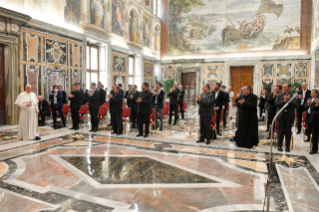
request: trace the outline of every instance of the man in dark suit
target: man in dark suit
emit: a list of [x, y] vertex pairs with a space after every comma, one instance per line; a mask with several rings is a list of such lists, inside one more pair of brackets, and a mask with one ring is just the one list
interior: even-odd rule
[[318, 94], [316, 89], [315, 91], [315, 89], [311, 91], [311, 99], [309, 98], [305, 104], [305, 108], [304, 109], [307, 114], [307, 134], [306, 132], [307, 138], [306, 136], [305, 142], [310, 142], [311, 132], [312, 132], [314, 120], [313, 117], [315, 114], [312, 113], [313, 110], [317, 110], [316, 109], [315, 107], [312, 107], [316, 104], [315, 99], [316, 99]]
[[139, 105], [138, 113], [139, 133], [136, 137], [143, 136], [143, 123], [145, 123], [145, 133], [144, 138], [148, 137], [149, 133], [150, 114], [152, 113], [152, 93], [149, 92], [149, 87], [148, 83], [144, 82], [142, 86], [142, 90], [143, 90], [140, 94], [140, 95], [136, 101]]
[[[282, 86], [278, 85], [277, 85], [274, 90], [274, 92], [269, 94], [267, 98], [267, 108], [266, 108], [268, 115], [268, 124], [267, 129], [269, 130], [269, 134], [268, 139], [271, 139], [271, 129], [268, 127], [271, 125], [276, 114], [276, 111], [277, 109], [275, 105], [276, 98], [282, 91]], [[275, 129], [273, 131], [274, 133], [275, 131]], [[276, 127], [275, 126], [274, 124], [274, 128]]]
[[214, 98], [214, 109], [216, 113], [216, 126], [217, 134], [221, 136], [220, 129], [220, 115], [223, 109], [224, 99], [224, 94], [221, 90], [221, 84], [216, 82], [215, 89], [212, 93]]
[[[122, 88], [122, 84], [118, 84], [118, 86], [120, 89], [119, 93], [123, 94], [121, 95], [124, 96], [124, 90]], [[114, 86], [114, 90], [115, 88], [117, 86]], [[114, 91], [113, 90], [113, 92], [114, 92]]]
[[106, 97], [106, 93], [104, 89], [104, 87], [101, 82], [98, 82], [98, 89], [100, 94], [99, 101], [99, 106], [103, 105], [105, 102]]
[[111, 121], [113, 130], [112, 134], [116, 134], [119, 135], [123, 134], [123, 122], [122, 118], [123, 106], [123, 97], [121, 93], [119, 93], [120, 88], [119, 87], [115, 87], [114, 91], [114, 95], [110, 94], [108, 96], [110, 100], [110, 111], [112, 115], [111, 116], [112, 120]]
[[309, 123], [311, 124], [312, 128], [312, 148], [309, 154], [316, 154], [318, 153], [318, 149], [319, 127], [319, 101], [318, 90], [314, 89], [312, 92], [314, 93], [310, 109], [311, 115], [310, 113]]
[[62, 92], [63, 96], [62, 101], [63, 105], [66, 104], [68, 104], [67, 95], [65, 91], [61, 89], [63, 88], [62, 87], [60, 84], [58, 87], [58, 90]]
[[222, 107], [223, 111], [223, 127], [226, 128], [226, 123], [227, 123], [226, 119], [227, 115], [227, 110], [229, 103], [229, 94], [230, 93], [226, 92], [226, 86], [222, 86], [221, 90], [224, 92], [224, 102]]
[[184, 107], [184, 103], [185, 89], [184, 91], [182, 85], [178, 85], [180, 86], [178, 87], [180, 91], [179, 95], [179, 99], [178, 103], [180, 107], [181, 119], [184, 120], [184, 110], [183, 105]]
[[174, 125], [176, 125], [178, 117], [178, 105], [180, 89], [179, 91], [178, 87], [178, 83], [175, 82], [174, 86], [175, 87], [170, 89], [170, 93], [168, 95], [170, 98], [170, 103], [169, 107], [170, 111], [169, 118], [169, 124], [171, 124], [172, 114], [173, 116], [173, 110], [175, 114], [174, 121]]
[[39, 100], [38, 108], [39, 112], [38, 121], [38, 125], [40, 126], [44, 126], [45, 124], [45, 116], [49, 117], [51, 114], [50, 109], [49, 111], [49, 106], [48, 101], [44, 100], [42, 96], [38, 96], [38, 102]]
[[137, 91], [137, 87], [138, 86], [134, 85], [132, 87], [132, 92], [130, 96], [131, 112], [130, 116], [130, 120], [132, 123], [132, 129], [135, 128], [136, 128], [136, 124], [138, 123], [137, 118], [138, 120], [138, 105], [137, 100], [139, 96], [139, 92]]
[[50, 102], [50, 106], [52, 109], [52, 113], [54, 126], [54, 130], [55, 129], [59, 128], [56, 125], [56, 112], [57, 110], [62, 120], [63, 126], [66, 127], [66, 124], [63, 112], [62, 110], [63, 106], [62, 100], [63, 96], [63, 94], [62, 92], [58, 90], [58, 86], [54, 85], [53, 88], [53, 89], [49, 97]]
[[305, 81], [302, 85], [302, 87], [301, 92], [300, 90], [298, 94], [299, 96], [298, 103], [296, 107], [298, 116], [298, 120], [297, 129], [298, 129], [297, 134], [299, 134], [301, 133], [302, 115], [305, 110], [305, 107], [304, 107], [306, 103], [311, 97], [311, 91], [307, 89], [307, 85], [308, 86], [306, 82]]
[[129, 85], [129, 89], [126, 91], [125, 96], [126, 101], [127, 105], [127, 107], [131, 108], [131, 98], [130, 97], [132, 93], [132, 85]]
[[100, 93], [98, 89], [96, 87], [96, 83], [91, 83], [91, 88], [92, 92], [90, 91], [88, 92], [89, 98], [89, 109], [91, 117], [91, 121], [92, 129], [91, 128], [90, 132], [97, 132], [98, 130], [98, 123], [99, 125], [98, 115], [100, 104], [99, 106]]
[[84, 105], [89, 102], [89, 99], [88, 92], [90, 90], [86, 89], [86, 84], [82, 84], [83, 98], [83, 103], [82, 104]]
[[210, 144], [212, 132], [211, 134], [211, 126], [210, 128], [212, 116], [214, 115], [214, 98], [211, 92], [210, 91], [210, 86], [211, 85], [207, 84], [203, 86], [203, 92], [201, 95], [197, 95], [197, 102], [199, 105], [200, 125], [200, 135], [201, 133], [200, 140], [196, 143], [204, 142], [204, 141], [206, 137], [206, 145]]
[[79, 111], [83, 101], [83, 99], [81, 95], [81, 91], [78, 90], [76, 84], [73, 84], [72, 86], [72, 90], [70, 94], [69, 95], [70, 104], [71, 114], [73, 124], [72, 128], [69, 129], [73, 130], [78, 130], [79, 128]]
[[157, 113], [160, 118], [160, 131], [164, 130], [163, 129], [163, 111], [164, 105], [165, 91], [163, 91], [162, 86], [163, 86], [162, 83], [158, 82], [156, 85], [156, 89], [157, 90], [153, 91], [153, 106], [156, 111], [155, 121], [156, 125], [157, 128]]
[[[285, 137], [286, 148], [285, 150], [286, 152], [290, 152], [291, 131], [292, 126], [295, 118], [295, 107], [296, 107], [298, 103], [298, 99], [294, 99], [289, 105], [277, 118], [278, 122], [278, 151], [283, 151], [282, 147], [284, 135]], [[286, 82], [283, 86], [283, 93], [278, 95], [275, 101], [275, 105], [277, 108], [277, 114], [281, 108], [292, 98], [293, 98], [293, 94], [290, 92], [291, 88], [291, 85], [287, 83]]]

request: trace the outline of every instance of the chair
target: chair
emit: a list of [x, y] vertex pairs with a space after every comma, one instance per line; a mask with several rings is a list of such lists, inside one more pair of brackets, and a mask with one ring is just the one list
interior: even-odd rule
[[129, 123], [130, 121], [130, 115], [131, 111], [130, 108], [123, 108], [122, 116], [123, 126], [126, 133], [126, 123]]
[[169, 107], [169, 102], [167, 100], [165, 103], [165, 107]]
[[85, 119], [87, 123], [88, 121], [87, 122], [88, 110], [88, 106], [84, 105], [83, 104], [80, 108], [79, 118], [81, 121], [80, 120], [81, 126], [82, 128], [82, 120]]
[[62, 111], [64, 115], [64, 118], [67, 119], [68, 123], [70, 119], [70, 117], [69, 119], [70, 115], [70, 106], [66, 104], [63, 106], [63, 107]]
[[304, 140], [305, 138], [305, 132], [307, 128], [307, 120], [306, 115], [307, 117], [307, 112], [303, 112], [302, 117], [302, 123], [301, 138], [302, 136]]
[[298, 115], [298, 113], [296, 109], [295, 111], [295, 118], [293, 126], [296, 131], [297, 131]]
[[102, 123], [104, 120], [107, 127], [107, 112], [108, 110], [106, 106], [104, 105], [102, 105], [101, 107], [100, 105], [98, 117], [100, 125], [100, 128], [102, 128]]
[[[169, 114], [169, 110], [168, 107], [165, 106], [163, 109], [163, 123], [167, 122], [165, 123], [168, 124], [169, 116], [168, 118]], [[157, 119], [160, 119], [159, 115], [158, 117], [157, 115]]]
[[213, 141], [215, 134], [217, 136], [216, 121], [216, 112], [212, 117], [211, 121], [211, 125], [210, 125], [212, 132], [212, 138], [211, 136], [212, 141]]
[[183, 108], [186, 118], [187, 116], [187, 109], [188, 105], [185, 101], [183, 104]]
[[151, 131], [152, 133], [152, 128], [155, 134], [156, 131], [156, 127], [155, 118], [156, 110], [154, 109], [152, 109], [152, 113], [150, 115], [150, 123]]
[[[276, 119], [275, 123], [275, 127], [274, 138], [272, 138], [272, 141], [276, 149], [277, 139], [278, 130], [277, 128], [278, 122]], [[293, 150], [294, 141], [293, 132], [292, 130], [291, 132], [292, 136], [291, 137], [291, 149]], [[271, 130], [271, 127], [270, 128]]]

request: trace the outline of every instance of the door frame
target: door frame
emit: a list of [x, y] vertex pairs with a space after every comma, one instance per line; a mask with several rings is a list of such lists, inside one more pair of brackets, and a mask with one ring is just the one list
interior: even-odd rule
[[181, 79], [182, 73], [190, 73], [195, 72], [196, 74], [196, 94], [200, 94], [201, 86], [201, 68], [199, 67], [187, 68], [183, 68], [179, 67], [178, 69], [177, 67], [176, 82], [178, 82], [180, 85], [182, 82], [182, 77]]
[[225, 62], [225, 86], [228, 87], [231, 85], [231, 67], [252, 66], [253, 66], [253, 93], [257, 95], [260, 93], [259, 89], [260, 65], [260, 61], [227, 61], [229, 62]]

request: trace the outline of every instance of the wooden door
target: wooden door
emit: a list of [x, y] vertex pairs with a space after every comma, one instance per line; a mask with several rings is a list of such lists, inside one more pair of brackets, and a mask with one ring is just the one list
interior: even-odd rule
[[184, 102], [187, 102], [187, 104], [191, 104], [195, 105], [196, 101], [195, 102], [196, 96], [196, 72], [192, 72], [190, 73], [182, 73], [182, 85], [185, 92]]
[[234, 94], [233, 101], [233, 105], [235, 105], [235, 99], [237, 98], [237, 94], [240, 93], [241, 86], [242, 87], [246, 85], [250, 85], [252, 89], [253, 83], [253, 66], [245, 66], [243, 67], [231, 67], [231, 84]]
[[0, 43], [0, 125], [2, 125], [6, 124], [6, 116], [5, 118], [6, 111], [6, 102], [5, 95], [6, 97], [5, 90], [5, 79], [4, 62], [4, 45], [1, 45]]

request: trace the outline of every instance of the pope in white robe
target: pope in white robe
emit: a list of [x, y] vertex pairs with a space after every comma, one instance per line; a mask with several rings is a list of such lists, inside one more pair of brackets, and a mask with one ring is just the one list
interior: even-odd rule
[[18, 134], [18, 140], [22, 140], [26, 141], [33, 140], [40, 140], [38, 129], [38, 121], [37, 117], [38, 113], [38, 99], [35, 93], [32, 92], [32, 86], [30, 85], [26, 85], [25, 90], [25, 92], [21, 93], [17, 98], [15, 102], [15, 106], [16, 104], [20, 109], [19, 119]]

